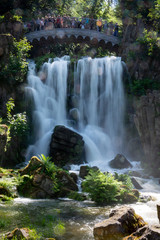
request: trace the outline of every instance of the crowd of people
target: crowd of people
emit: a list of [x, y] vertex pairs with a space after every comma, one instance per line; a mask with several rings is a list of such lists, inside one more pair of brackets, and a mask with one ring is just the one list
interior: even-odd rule
[[77, 28], [82, 29], [97, 30], [97, 31], [106, 33], [107, 35], [111, 35], [118, 36], [119, 27], [117, 23], [115, 24], [112, 23], [114, 22], [108, 22], [104, 20], [100, 19], [95, 19], [87, 17], [79, 18], [75, 17], [63, 16], [64, 17], [59, 16], [55, 17], [56, 16], [44, 16], [46, 17], [39, 18], [39, 17], [36, 19], [32, 18], [32, 20], [24, 23], [24, 28], [26, 32], [36, 31], [45, 30], [50, 30], [54, 28]]

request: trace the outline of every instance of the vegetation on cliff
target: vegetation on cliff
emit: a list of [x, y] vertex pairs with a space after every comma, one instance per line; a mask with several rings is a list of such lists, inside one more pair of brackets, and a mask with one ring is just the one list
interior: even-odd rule
[[11, 87], [15, 86], [19, 83], [24, 82], [26, 77], [27, 71], [28, 70], [27, 65], [28, 65], [26, 59], [29, 56], [28, 53], [31, 48], [31, 45], [28, 43], [26, 38], [25, 38], [18, 41], [15, 39], [13, 39], [13, 44], [8, 55], [9, 55], [6, 61], [1, 62], [0, 65], [0, 75], [1, 83], [4, 84], [10, 85]]

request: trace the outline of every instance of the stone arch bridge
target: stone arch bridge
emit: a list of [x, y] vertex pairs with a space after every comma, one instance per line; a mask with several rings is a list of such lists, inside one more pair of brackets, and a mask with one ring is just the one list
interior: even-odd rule
[[86, 29], [66, 28], [57, 28], [50, 30], [46, 30], [36, 31], [28, 33], [25, 35], [29, 42], [31, 42], [31, 43], [33, 47], [31, 53], [32, 57], [36, 57], [44, 54], [48, 52], [48, 49], [51, 44], [62, 43], [86, 43], [90, 45], [90, 46], [97, 47], [101, 46], [103, 49], [107, 49], [111, 52], [116, 52], [114, 53], [118, 54], [119, 46], [119, 40], [117, 37], [93, 30]]

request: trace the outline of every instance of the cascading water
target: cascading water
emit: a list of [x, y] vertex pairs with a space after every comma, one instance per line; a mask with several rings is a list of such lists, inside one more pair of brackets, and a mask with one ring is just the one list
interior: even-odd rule
[[65, 58], [60, 59], [56, 59], [53, 63], [46, 63], [43, 65], [42, 70], [37, 77], [35, 71], [35, 66], [32, 62], [30, 65], [28, 77], [28, 85], [26, 89], [27, 94], [31, 95], [33, 97], [34, 107], [33, 115], [34, 133], [34, 145], [29, 146], [26, 157], [27, 160], [29, 160], [31, 156], [41, 154], [47, 155], [48, 153], [49, 142], [54, 125], [61, 124], [66, 125], [66, 110], [67, 88], [68, 64], [67, 58], [63, 57]]
[[34, 144], [29, 147], [27, 154], [27, 161], [33, 155], [43, 154], [47, 155], [48, 153], [49, 142], [54, 126], [59, 124], [64, 125], [69, 127], [73, 127], [73, 121], [69, 121], [69, 113], [76, 112], [76, 131], [83, 135], [86, 147], [86, 153], [88, 162], [99, 165], [114, 157], [118, 153], [123, 151], [123, 136], [124, 132], [123, 121], [125, 103], [124, 102], [124, 94], [122, 80], [122, 67], [121, 58], [113, 57], [98, 58], [94, 59], [87, 57], [78, 61], [77, 66], [74, 71], [74, 81], [73, 94], [72, 98], [76, 98], [77, 102], [76, 106], [72, 106], [68, 113], [67, 110], [67, 83], [69, 59], [67, 56], [60, 59], [58, 58], [51, 63], [49, 62], [44, 64], [40, 73], [40, 76], [36, 76], [35, 71], [30, 67], [28, 78], [28, 87], [25, 89], [32, 95], [34, 103], [33, 119], [35, 136], [34, 137]]

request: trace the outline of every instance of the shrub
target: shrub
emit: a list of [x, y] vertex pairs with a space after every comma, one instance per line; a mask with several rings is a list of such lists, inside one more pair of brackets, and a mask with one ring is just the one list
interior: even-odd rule
[[82, 184], [83, 191], [88, 192], [92, 200], [99, 204], [103, 204], [104, 203], [109, 204], [113, 202], [117, 201], [117, 194], [120, 189], [120, 183], [116, 180], [115, 179], [113, 175], [109, 173], [104, 173], [104, 174], [98, 170], [99, 171], [90, 170], [89, 173], [90, 174], [86, 176], [85, 180]]
[[149, 89], [154, 90], [159, 89], [160, 87], [160, 82], [147, 78], [145, 78], [141, 80], [137, 79], [139, 80], [133, 80], [130, 86], [131, 90], [131, 93], [137, 96], [145, 95], [147, 90]]
[[11, 97], [7, 103], [6, 102], [7, 112], [7, 119], [9, 124], [7, 138], [7, 144], [6, 149], [8, 145], [9, 147], [9, 142], [10, 142], [12, 137], [18, 137], [20, 141], [26, 139], [29, 129], [27, 121], [26, 114], [25, 112], [21, 113], [19, 113], [12, 115], [12, 113], [14, 109], [15, 106], [14, 101]]
[[[90, 170], [89, 173], [82, 184], [82, 187], [83, 191], [88, 192], [91, 199], [97, 203], [100, 204], [109, 204], [113, 203], [117, 201], [121, 202], [125, 202], [130, 201], [130, 199], [127, 195], [135, 195], [132, 191], [133, 185], [132, 185], [130, 177], [128, 175], [122, 174], [121, 175], [115, 174], [115, 176], [110, 173], [103, 173], [98, 170], [99, 171]], [[133, 199], [137, 199], [136, 195]]]
[[84, 201], [86, 199], [84, 195], [80, 193], [76, 192], [72, 191], [74, 192], [70, 192], [68, 196], [68, 198], [78, 201]]
[[126, 174], [121, 174], [115, 173], [115, 179], [122, 182], [129, 190], [133, 189], [133, 185], [130, 177]]

